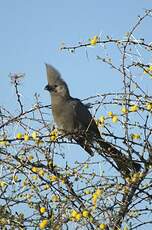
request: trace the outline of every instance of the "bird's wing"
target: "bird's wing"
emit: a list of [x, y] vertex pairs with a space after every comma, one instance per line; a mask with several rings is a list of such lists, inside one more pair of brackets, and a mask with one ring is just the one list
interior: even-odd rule
[[70, 101], [70, 103], [73, 108], [74, 117], [76, 122], [79, 127], [80, 130], [85, 131], [86, 131], [91, 134], [97, 136], [95, 137], [100, 137], [100, 134], [95, 121], [87, 107], [78, 99], [72, 98]]

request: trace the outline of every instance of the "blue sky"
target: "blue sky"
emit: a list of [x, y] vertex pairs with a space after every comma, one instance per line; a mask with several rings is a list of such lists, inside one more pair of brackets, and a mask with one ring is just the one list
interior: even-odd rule
[[[46, 76], [44, 63], [47, 62], [54, 65], [58, 68], [69, 85], [73, 96], [83, 98], [110, 90], [114, 91], [120, 88], [119, 81], [115, 76], [115, 72], [110, 70], [107, 66], [100, 63], [95, 60], [96, 55], [102, 54], [102, 50], [96, 48], [88, 49], [89, 56], [89, 60], [86, 58], [85, 49], [77, 51], [75, 55], [59, 51], [60, 44], [64, 42], [67, 44], [75, 44], [80, 41], [86, 41], [91, 37], [97, 34], [111, 35], [114, 37], [122, 38], [125, 32], [129, 30], [132, 24], [136, 22], [137, 14], [142, 14], [144, 9], [152, 7], [150, 1], [143, 0], [113, 1], [108, 0], [106, 1], [96, 0], [92, 1], [80, 0], [76, 1], [64, 0], [58, 0], [54, 1], [48, 0], [41, 1], [33, 0], [14, 0], [12, 1], [6, 0], [0, 2], [0, 31], [1, 29], [0, 44], [1, 59], [0, 66], [0, 76], [2, 80], [0, 87], [1, 95], [0, 104], [11, 107], [14, 93], [10, 86], [10, 82], [8, 77], [9, 73], [25, 73], [26, 75], [22, 88], [23, 99], [25, 103], [31, 104], [34, 92], [40, 93], [42, 101], [48, 103], [49, 99], [48, 95], [43, 89], [46, 82]], [[146, 33], [150, 32], [148, 26], [144, 32]], [[84, 85], [86, 86], [84, 91]]]

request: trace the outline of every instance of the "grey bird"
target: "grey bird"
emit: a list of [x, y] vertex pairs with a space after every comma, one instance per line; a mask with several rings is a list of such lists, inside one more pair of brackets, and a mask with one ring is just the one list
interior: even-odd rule
[[141, 165], [129, 158], [111, 144], [104, 140], [101, 136], [95, 121], [90, 112], [87, 106], [82, 103], [79, 99], [71, 97], [68, 87], [65, 81], [61, 78], [61, 74], [53, 66], [46, 64], [46, 68], [47, 74], [48, 85], [46, 85], [45, 89], [48, 90], [51, 96], [52, 113], [53, 113], [54, 120], [58, 128], [64, 135], [73, 140], [77, 143], [84, 149], [92, 156], [94, 155], [94, 151], [95, 149], [98, 153], [111, 162], [111, 158], [115, 163], [117, 168], [121, 173], [125, 175], [129, 175], [133, 171], [139, 171]]

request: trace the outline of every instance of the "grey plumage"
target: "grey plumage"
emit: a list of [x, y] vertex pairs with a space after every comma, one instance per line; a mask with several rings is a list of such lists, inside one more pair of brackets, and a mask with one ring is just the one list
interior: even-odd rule
[[[96, 124], [91, 114], [88, 109], [79, 99], [71, 97], [69, 91], [68, 87], [65, 81], [61, 77], [60, 73], [53, 66], [46, 64], [47, 75], [48, 85], [44, 88], [49, 91], [51, 95], [52, 111], [55, 122], [60, 130], [68, 137], [73, 139], [91, 155], [93, 155], [93, 150], [96, 148], [99, 154], [106, 158], [112, 158], [116, 164], [118, 169], [124, 174], [129, 174], [132, 170], [137, 171], [140, 169], [140, 165], [132, 160], [128, 158], [124, 155], [111, 144], [105, 141], [101, 138], [100, 133]], [[94, 143], [96, 143], [99, 147], [94, 147]]]

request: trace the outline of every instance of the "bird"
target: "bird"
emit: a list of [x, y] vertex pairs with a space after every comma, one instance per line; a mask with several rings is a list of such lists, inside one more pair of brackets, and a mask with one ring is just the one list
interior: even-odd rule
[[126, 176], [131, 174], [132, 172], [136, 172], [140, 171], [140, 164], [131, 159], [124, 154], [119, 150], [112, 144], [102, 138], [100, 132], [96, 123], [88, 108], [88, 106], [82, 103], [80, 99], [71, 97], [69, 89], [67, 83], [63, 79], [59, 71], [53, 66], [49, 64], [46, 64], [46, 68], [47, 78], [48, 83], [44, 89], [50, 92], [51, 100], [52, 111], [53, 117], [58, 129], [69, 139], [72, 139], [84, 149], [90, 156], [94, 156], [94, 151], [98, 151], [98, 154], [110, 161], [114, 161], [114, 165], [122, 174]]

